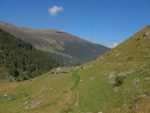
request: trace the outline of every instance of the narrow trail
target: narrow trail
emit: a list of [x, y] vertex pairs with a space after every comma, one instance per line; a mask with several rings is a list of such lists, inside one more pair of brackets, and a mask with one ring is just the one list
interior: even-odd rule
[[76, 95], [76, 99], [75, 106], [77, 107], [79, 103], [79, 92], [77, 91]]

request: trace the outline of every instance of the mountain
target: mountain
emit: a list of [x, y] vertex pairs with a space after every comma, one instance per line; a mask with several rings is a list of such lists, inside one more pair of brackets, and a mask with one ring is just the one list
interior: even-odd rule
[[78, 106], [74, 108], [74, 112], [82, 112], [86, 113], [89, 112], [96, 113], [100, 112], [105, 113], [150, 113], [150, 108], [149, 104], [150, 100], [150, 48], [150, 26], [146, 26], [146, 27], [125, 41], [115, 48], [98, 58], [94, 61], [81, 66], [81, 70], [79, 71], [80, 77], [80, 82], [77, 89], [76, 93], [78, 93]]
[[1, 28], [6, 31], [18, 38], [19, 38], [32, 45], [37, 49], [47, 52], [52, 56], [58, 59], [64, 63], [66, 65], [74, 65], [79, 64], [93, 60], [102, 54], [109, 50], [109, 48], [101, 45], [95, 44], [79, 38], [76, 36], [74, 36], [65, 32], [56, 30], [44, 30], [27, 28], [15, 26], [15, 25], [3, 22], [0, 22], [0, 28]]
[[32, 78], [51, 69], [62, 65], [60, 63], [46, 53], [35, 49], [31, 44], [26, 43], [23, 41], [0, 29], [0, 78], [6, 78], [6, 77], [12, 80], [12, 78], [19, 81], [22, 80], [26, 80], [30, 78]]
[[104, 113], [150, 113], [150, 105], [149, 107], [150, 99], [150, 26], [146, 26], [146, 27], [116, 47], [101, 56], [95, 60], [79, 66], [74, 67], [60, 68], [55, 69], [36, 78], [32, 80], [17, 83], [17, 82], [10, 83], [6, 81], [0, 81], [0, 112], [5, 113], [34, 113], [32, 112], [41, 113]]

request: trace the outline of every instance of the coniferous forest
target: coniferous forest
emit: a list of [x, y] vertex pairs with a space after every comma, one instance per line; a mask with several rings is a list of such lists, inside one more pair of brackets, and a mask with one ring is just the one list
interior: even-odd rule
[[55, 67], [61, 66], [63, 65], [56, 60], [48, 55], [49, 54], [35, 49], [34, 47], [27, 43], [26, 43], [19, 39], [6, 32], [1, 29], [0, 30], [0, 68], [3, 67], [7, 70], [8, 74], [8, 77], [15, 79], [18, 81], [25, 80], [32, 78]]

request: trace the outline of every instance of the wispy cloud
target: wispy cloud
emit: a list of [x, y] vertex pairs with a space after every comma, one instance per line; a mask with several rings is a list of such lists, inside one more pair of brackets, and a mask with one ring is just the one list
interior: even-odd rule
[[113, 42], [111, 47], [113, 48], [119, 45], [118, 44], [117, 42]]
[[64, 11], [64, 8], [61, 6], [57, 6], [56, 5], [52, 6], [49, 10], [49, 13], [51, 16], [55, 16], [59, 13]]

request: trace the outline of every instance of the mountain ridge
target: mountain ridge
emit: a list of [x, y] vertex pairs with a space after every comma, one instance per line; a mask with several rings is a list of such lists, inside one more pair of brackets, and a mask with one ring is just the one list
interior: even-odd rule
[[78, 37], [68, 33], [56, 30], [43, 30], [28, 28], [15, 26], [15, 25], [3, 22], [0, 22], [0, 27], [16, 37], [21, 39], [29, 43], [35, 47], [35, 48], [49, 53], [53, 56], [54, 56], [60, 60], [64, 61], [63, 63], [67, 65], [74, 65], [79, 63], [83, 63], [94, 59], [105, 52], [109, 50], [110, 49], [102, 45], [95, 44], [91, 42], [81, 39]]

